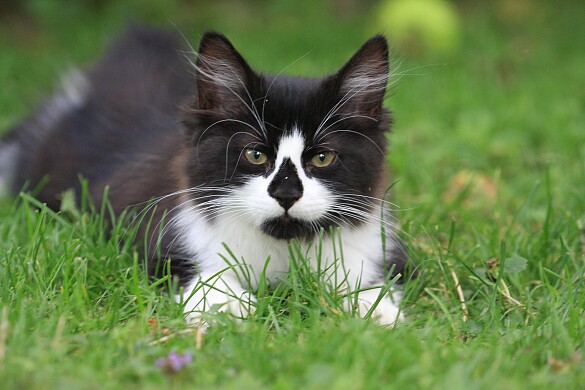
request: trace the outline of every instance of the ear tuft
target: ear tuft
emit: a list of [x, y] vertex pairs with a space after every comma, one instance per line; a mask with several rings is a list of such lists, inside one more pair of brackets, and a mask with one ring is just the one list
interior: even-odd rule
[[197, 109], [232, 113], [238, 109], [242, 104], [249, 79], [253, 72], [244, 59], [225, 36], [216, 32], [208, 32], [202, 37], [196, 63], [198, 96], [197, 103]]
[[389, 64], [388, 57], [389, 51], [387, 41], [385, 37], [381, 35], [377, 35], [365, 42], [362, 46], [335, 76], [339, 84], [340, 100], [345, 100], [341, 111], [349, 113], [359, 113], [370, 116], [375, 116], [381, 111], [389, 75]]

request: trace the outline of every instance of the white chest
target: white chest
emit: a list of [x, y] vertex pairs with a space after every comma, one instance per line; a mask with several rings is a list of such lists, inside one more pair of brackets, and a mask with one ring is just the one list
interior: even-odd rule
[[[258, 281], [262, 274], [273, 284], [283, 277], [290, 269], [291, 249], [295, 255], [300, 254], [314, 270], [330, 268], [344, 273], [338, 280], [347, 277], [348, 282], [354, 285], [359, 282], [368, 284], [380, 282], [384, 249], [382, 243], [380, 227], [375, 223], [365, 224], [358, 228], [349, 228], [339, 229], [334, 236], [326, 235], [321, 239], [316, 239], [312, 242], [291, 243], [285, 240], [280, 240], [270, 237], [246, 223], [245, 219], [218, 220], [213, 224], [204, 221], [202, 217], [195, 214], [183, 215], [179, 220], [181, 228], [181, 244], [192, 253], [196, 254], [195, 262], [199, 271], [207, 274], [221, 271], [231, 266], [241, 273], [252, 288], [257, 287]], [[330, 267], [336, 261], [338, 266]]]

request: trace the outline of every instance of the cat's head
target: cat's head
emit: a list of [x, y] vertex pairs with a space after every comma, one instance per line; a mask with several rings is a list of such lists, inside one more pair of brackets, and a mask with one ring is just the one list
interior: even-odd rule
[[253, 70], [223, 35], [213, 32], [203, 35], [196, 61], [196, 98], [183, 114], [190, 145], [188, 169], [189, 183], [195, 210], [215, 222], [245, 221], [253, 229], [259, 229], [268, 235], [278, 239], [307, 238], [331, 227], [368, 223], [374, 206], [379, 203], [385, 189], [385, 168], [386, 133], [390, 126], [389, 113], [383, 106], [389, 70], [387, 41], [381, 36], [376, 36], [367, 41], [337, 73], [321, 78], [310, 78], [260, 74]]

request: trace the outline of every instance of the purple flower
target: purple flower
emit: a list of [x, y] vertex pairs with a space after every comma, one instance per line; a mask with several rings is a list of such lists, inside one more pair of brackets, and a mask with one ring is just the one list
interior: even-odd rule
[[187, 352], [183, 354], [180, 354], [174, 351], [170, 351], [166, 357], [160, 358], [156, 360], [155, 365], [163, 369], [169, 373], [175, 373], [179, 371], [188, 365], [192, 362], [192, 355]]

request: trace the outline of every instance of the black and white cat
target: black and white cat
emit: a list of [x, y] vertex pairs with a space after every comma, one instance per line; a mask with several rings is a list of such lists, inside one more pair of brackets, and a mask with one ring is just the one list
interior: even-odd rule
[[[164, 226], [160, 238], [151, 240], [148, 254], [150, 275], [159, 275], [168, 263], [184, 288], [183, 299], [188, 320], [196, 321], [212, 306], [244, 317], [253, 309], [255, 299], [252, 293], [262, 271], [273, 284], [289, 270], [289, 243], [295, 239], [313, 268], [329, 269], [348, 291], [347, 307], [355, 305], [363, 316], [374, 306], [388, 277], [403, 273], [407, 256], [395, 236], [396, 228], [383, 197], [387, 188], [386, 157], [386, 136], [390, 126], [390, 115], [383, 105], [389, 70], [387, 41], [381, 35], [370, 38], [338, 72], [320, 79], [261, 74], [253, 70], [223, 35], [213, 32], [205, 33], [192, 63], [186, 49], [174, 34], [134, 26], [113, 44], [102, 59], [86, 72], [73, 72], [63, 81], [63, 87], [30, 118], [14, 127], [0, 142], [0, 181], [16, 192], [28, 181], [34, 184], [48, 178], [37, 197], [53, 208], [59, 208], [59, 194], [69, 188], [80, 190], [79, 173], [88, 179], [93, 200], [99, 205], [106, 186], [110, 187], [108, 198], [117, 214], [127, 208], [154, 200], [152, 228], [141, 227], [142, 237], [155, 237], [159, 227]], [[401, 317], [398, 304], [400, 293], [394, 289], [380, 300], [372, 315], [382, 324], [391, 324]], [[246, 282], [236, 274], [242, 266], [250, 276]], [[229, 268], [226, 259], [238, 261]]]

